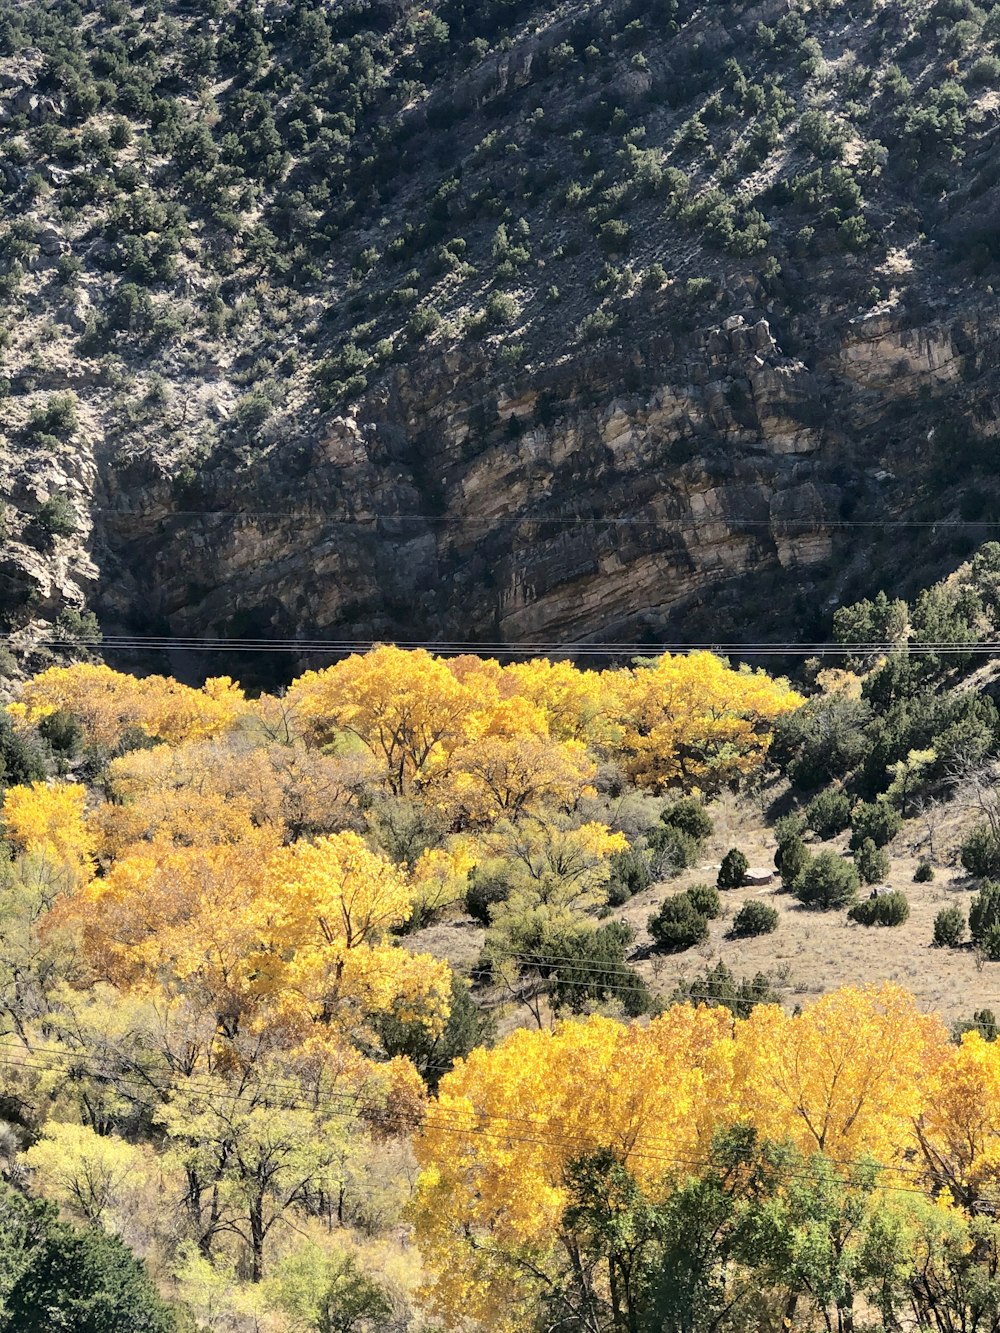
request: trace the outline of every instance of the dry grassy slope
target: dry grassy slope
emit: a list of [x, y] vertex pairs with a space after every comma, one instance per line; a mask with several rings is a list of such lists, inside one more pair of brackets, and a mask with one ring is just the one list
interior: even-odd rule
[[[922, 502], [933, 516], [992, 512], [991, 446], [969, 447], [995, 428], [995, 131], [1000, 71], [992, 13], [969, 0], [701, 5], [694, 0], [548, 4], [270, 3], [81, 4], [77, 15], [10, 1], [0, 7], [0, 271], [7, 380], [0, 479], [11, 505], [0, 567], [0, 602], [10, 624], [43, 627], [64, 606], [96, 605], [111, 628], [237, 633], [656, 634], [698, 613], [752, 633], [786, 627], [871, 564], [892, 583], [921, 561], [948, 560], [948, 534], [920, 544], [834, 541], [829, 524], [846, 513], [873, 522]], [[71, 496], [80, 530], [38, 561], [24, 530], [53, 489]], [[26, 438], [25, 423], [56, 389], [77, 394], [80, 424], [57, 448]], [[583, 543], [524, 522], [570, 515], [591, 525]], [[749, 505], [765, 517], [750, 539], [728, 520]], [[429, 521], [394, 526], [378, 516], [420, 513]], [[726, 606], [716, 594], [744, 577]]]
[[[864, 927], [847, 920], [845, 912], [817, 912], [804, 909], [776, 881], [769, 887], [725, 892], [723, 916], [710, 924], [711, 936], [704, 944], [679, 954], [643, 956], [650, 942], [645, 923], [665, 897], [697, 883], [714, 883], [721, 857], [734, 845], [745, 851], [754, 867], [772, 867], [776, 841], [762, 818], [760, 802], [726, 799], [710, 807], [716, 828], [700, 866], [635, 896], [613, 916], [629, 922], [636, 930], [635, 965], [656, 995], [669, 996], [679, 980], [689, 981], [720, 960], [740, 979], [768, 972], [786, 1007], [804, 1004], [837, 987], [893, 980], [912, 992], [923, 1009], [939, 1013], [948, 1025], [982, 1008], [1000, 1009], [1000, 964], [978, 962], [972, 948], [942, 949], [931, 947], [933, 920], [942, 907], [955, 903], [966, 912], [975, 887], [957, 863], [956, 847], [977, 817], [977, 811], [961, 798], [940, 808], [934, 819], [935, 879], [930, 883], [913, 883], [913, 873], [919, 858], [929, 854], [927, 823], [908, 820], [890, 847], [891, 871], [885, 883], [905, 893], [912, 909], [907, 923], [895, 928]], [[468, 917], [459, 916], [409, 937], [413, 947], [447, 959], [463, 972], [476, 962], [485, 932]], [[778, 909], [780, 920], [776, 933], [742, 941], [728, 938], [729, 923], [744, 901], [754, 896]], [[528, 1009], [514, 1006], [503, 1010], [502, 1027], [533, 1025]], [[812, 850], [846, 850], [847, 834], [825, 843], [811, 842]]]

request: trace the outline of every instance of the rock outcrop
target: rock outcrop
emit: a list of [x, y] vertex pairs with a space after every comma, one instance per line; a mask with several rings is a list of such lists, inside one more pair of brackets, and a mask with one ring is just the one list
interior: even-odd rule
[[474, 353], [425, 356], [402, 367], [350, 415], [327, 418], [294, 452], [281, 444], [250, 465], [221, 460], [186, 488], [166, 465], [83, 449], [11, 484], [28, 488], [27, 509], [54, 488], [69, 491], [86, 515], [81, 542], [61, 541], [49, 557], [15, 542], [4, 546], [0, 573], [8, 598], [27, 598], [43, 618], [59, 604], [94, 606], [107, 629], [172, 635], [360, 639], [385, 637], [511, 643], [648, 641], [691, 634], [700, 608], [722, 623], [782, 626], [758, 601], [772, 585], [786, 605], [803, 587], [836, 596], [827, 568], [836, 550], [848, 561], [859, 543], [840, 531], [846, 505], [862, 491], [872, 514], [905, 501], [912, 486], [877, 468], [892, 445], [884, 423], [872, 425], [873, 385], [883, 405], [953, 391], [961, 356], [944, 326], [909, 327], [885, 316], [860, 322], [811, 367], [784, 352], [765, 314], [758, 309], [683, 340], [668, 336], [512, 377], [493, 375]]

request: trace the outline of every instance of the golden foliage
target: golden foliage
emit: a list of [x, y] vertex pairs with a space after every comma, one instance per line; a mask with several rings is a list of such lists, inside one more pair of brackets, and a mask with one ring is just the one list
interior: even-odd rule
[[435, 1280], [429, 1294], [434, 1310], [447, 1320], [460, 1311], [497, 1330], [524, 1328], [521, 1311], [536, 1289], [523, 1268], [510, 1262], [512, 1256], [529, 1257], [544, 1270], [566, 1201], [563, 1180], [567, 1161], [603, 1146], [611, 1147], [652, 1190], [670, 1162], [694, 1160], [706, 1150], [715, 1120], [724, 1117], [731, 1104], [728, 1040], [731, 1024], [727, 1010], [680, 1007], [642, 1029], [599, 1017], [560, 1025], [552, 1032], [517, 1031], [495, 1050], [476, 1050], [445, 1079], [416, 1146], [422, 1168], [413, 1213], [422, 1255]]
[[612, 674], [609, 680], [628, 773], [638, 785], [659, 791], [672, 786], [711, 793], [751, 773], [763, 763], [771, 740], [771, 727], [776, 718], [801, 706], [804, 700], [784, 682], [773, 680], [762, 671], [734, 670], [708, 651], [684, 655], [663, 655], [652, 665]]
[[[589, 1152], [608, 1148], [655, 1202], [704, 1167], [714, 1132], [729, 1125], [752, 1124], [761, 1136], [796, 1144], [808, 1155], [822, 1150], [846, 1179], [857, 1159], [868, 1155], [887, 1165], [903, 1162], [918, 1144], [917, 1119], [929, 1098], [946, 1089], [948, 1132], [933, 1118], [925, 1120], [924, 1138], [955, 1154], [970, 1125], [988, 1157], [988, 1116], [997, 1114], [996, 1057], [968, 1037], [949, 1063], [946, 1035], [939, 1021], [919, 1013], [911, 997], [894, 985], [837, 991], [794, 1018], [773, 1006], [759, 1006], [746, 1021], [735, 1022], [727, 1010], [676, 1006], [644, 1028], [601, 1018], [559, 1025], [554, 1032], [516, 1032], [493, 1051], [478, 1050], [444, 1078], [416, 1146], [421, 1172], [413, 1212], [419, 1242], [432, 1277], [426, 1293], [436, 1313], [448, 1321], [462, 1311], [493, 1329], [523, 1328], [523, 1302], [531, 1303], [557, 1259], [568, 1165]], [[989, 1110], [977, 1110], [978, 1098], [986, 1097]]]
[[75, 880], [85, 878], [92, 868], [94, 850], [93, 837], [85, 820], [86, 788], [80, 783], [54, 783], [36, 782], [29, 785], [15, 786], [8, 789], [4, 798], [3, 817], [8, 836], [16, 848], [44, 859], [71, 872]]
[[76, 923], [95, 973], [121, 987], [189, 995], [215, 1014], [219, 1030], [230, 1038], [242, 1030], [269, 1031], [295, 1046], [314, 1041], [334, 1044], [364, 1028], [371, 1014], [395, 1010], [437, 1027], [447, 1018], [451, 973], [444, 963], [411, 954], [388, 941], [388, 931], [410, 916], [414, 891], [407, 877], [349, 832], [283, 848], [275, 828], [266, 825], [235, 841], [189, 847], [155, 842], [118, 860], [108, 874], [59, 908], [59, 919]]
[[114, 748], [129, 727], [172, 744], [219, 734], [231, 728], [247, 708], [243, 692], [228, 677], [209, 679], [200, 691], [166, 677], [154, 676], [139, 678], [113, 670], [102, 664], [78, 664], [68, 667], [54, 667], [40, 673], [24, 686], [19, 700], [9, 708], [12, 716], [31, 726], [58, 711], [69, 711], [81, 723], [87, 743]]

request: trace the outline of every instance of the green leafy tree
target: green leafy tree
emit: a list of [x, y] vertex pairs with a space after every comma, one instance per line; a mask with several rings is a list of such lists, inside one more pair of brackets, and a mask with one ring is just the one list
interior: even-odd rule
[[121, 1240], [94, 1226], [79, 1230], [57, 1220], [51, 1205], [24, 1200], [9, 1186], [0, 1183], [0, 1329], [4, 1333], [90, 1333], [177, 1333], [177, 1319], [159, 1296], [145, 1268]]

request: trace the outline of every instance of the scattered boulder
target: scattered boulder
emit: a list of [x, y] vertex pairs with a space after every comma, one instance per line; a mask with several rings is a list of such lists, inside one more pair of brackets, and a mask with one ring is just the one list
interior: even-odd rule
[[775, 878], [775, 872], [773, 868], [763, 867], [750, 867], [745, 872], [743, 878], [743, 884], [748, 887], [764, 886], [773, 882]]

